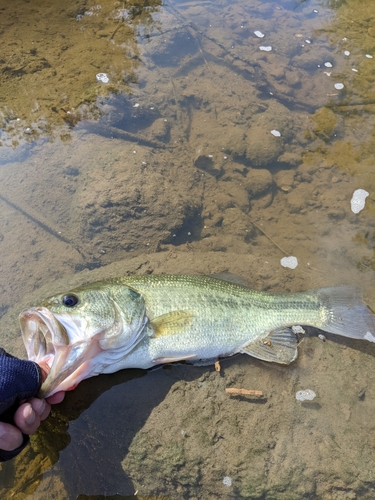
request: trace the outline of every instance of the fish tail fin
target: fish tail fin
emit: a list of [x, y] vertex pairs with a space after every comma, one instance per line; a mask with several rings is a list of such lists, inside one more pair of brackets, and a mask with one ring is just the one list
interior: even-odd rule
[[316, 290], [324, 310], [326, 318], [325, 324], [321, 328], [328, 332], [355, 339], [365, 339], [375, 343], [375, 316], [368, 307], [364, 304], [360, 288], [349, 286], [338, 286], [340, 287], [324, 288]]

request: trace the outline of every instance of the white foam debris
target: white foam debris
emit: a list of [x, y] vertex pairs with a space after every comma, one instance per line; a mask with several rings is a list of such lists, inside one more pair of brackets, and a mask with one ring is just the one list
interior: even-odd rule
[[97, 74], [96, 75], [96, 79], [98, 82], [105, 83], [109, 83], [109, 78], [107, 74], [105, 73], [99, 73]]
[[333, 66], [331, 62], [325, 62], [324, 65], [326, 67], [332, 68]]
[[372, 333], [368, 331], [365, 335], [364, 338], [370, 342], [375, 342], [375, 338], [372, 334]]
[[140, 104], [139, 103], [135, 103], [133, 106], [133, 108], [136, 108], [140, 106]]
[[335, 82], [334, 87], [336, 90], [340, 90], [344, 88], [344, 84], [340, 83], [336, 83]]
[[272, 131], [271, 129], [271, 134], [275, 136], [276, 137], [280, 137], [281, 135], [281, 134], [278, 130], [274, 129]]
[[298, 261], [296, 257], [294, 256], [290, 256], [286, 257], [283, 257], [280, 261], [280, 262], [283, 267], [291, 268], [289, 269], [295, 269], [298, 265]]
[[369, 59], [372, 59], [374, 57], [372, 55], [368, 54], [366, 54], [365, 57]]
[[258, 48], [262, 51], [266, 51], [267, 52], [272, 51], [272, 46], [261, 46]]
[[350, 51], [346, 51], [348, 50], [344, 51], [344, 55], [347, 56], [351, 55], [350, 54]]
[[291, 328], [293, 332], [293, 333], [298, 334], [304, 334], [306, 333], [302, 326], [298, 325], [293, 325]]
[[262, 38], [265, 36], [261, 31], [256, 30], [255, 32], [254, 30], [254, 33], [257, 37]]
[[311, 44], [311, 40], [307, 39], [306, 38], [305, 43], [310, 44]]
[[352, 196], [351, 203], [351, 208], [352, 212], [356, 214], [363, 210], [365, 206], [365, 201], [367, 197], [369, 194], [366, 190], [362, 189], [359, 189], [355, 190]]
[[295, 396], [298, 401], [311, 401], [316, 398], [316, 393], [312, 390], [310, 389], [307, 389], [303, 390], [297, 391]]
[[223, 479], [223, 484], [226, 486], [230, 487], [232, 484], [232, 480], [229, 476], [225, 476]]
[[352, 68], [352, 71], [358, 73], [358, 70], [356, 68]]

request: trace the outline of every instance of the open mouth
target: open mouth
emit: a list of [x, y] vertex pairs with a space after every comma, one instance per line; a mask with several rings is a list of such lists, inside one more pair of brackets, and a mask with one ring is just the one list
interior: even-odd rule
[[64, 327], [46, 307], [34, 307], [20, 314], [20, 321], [23, 339], [29, 359], [38, 363], [42, 361], [47, 361], [50, 367], [56, 352], [56, 346], [69, 346], [69, 337]]
[[75, 378], [70, 376], [81, 366], [85, 347], [83, 343], [74, 346], [71, 342], [66, 327], [46, 308], [40, 307], [38, 308], [32, 308], [20, 314], [20, 322], [23, 339], [29, 359], [39, 364], [45, 363], [49, 366], [50, 370], [48, 375], [42, 386], [39, 397], [47, 397], [60, 390], [68, 390], [76, 383]]
[[29, 359], [39, 363], [46, 360], [50, 367], [58, 346], [69, 346], [69, 338], [66, 330], [62, 324], [56, 320], [55, 316], [46, 308], [41, 307], [39, 308], [32, 308], [20, 314], [20, 322], [23, 339]]

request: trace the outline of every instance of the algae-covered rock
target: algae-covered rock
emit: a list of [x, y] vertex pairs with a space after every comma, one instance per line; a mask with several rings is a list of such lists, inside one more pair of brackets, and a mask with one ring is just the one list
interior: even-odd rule
[[301, 153], [293, 152], [289, 152], [287, 151], [279, 157], [278, 160], [279, 163], [284, 163], [289, 165], [292, 167], [296, 167], [302, 162], [301, 157], [302, 157]]
[[319, 109], [313, 114], [311, 118], [314, 123], [313, 132], [320, 138], [326, 141], [328, 141], [334, 132], [338, 124], [337, 118], [333, 111], [325, 107]]

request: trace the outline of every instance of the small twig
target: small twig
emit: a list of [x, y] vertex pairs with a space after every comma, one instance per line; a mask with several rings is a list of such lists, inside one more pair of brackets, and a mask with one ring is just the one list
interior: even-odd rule
[[198, 37], [195, 37], [194, 36], [188, 28], [189, 33], [190, 31], [191, 36], [195, 38], [195, 40], [198, 46], [198, 49], [202, 57], [204, 62], [208, 69], [211, 75], [212, 75], [211, 67], [210, 66], [207, 60], [206, 60], [205, 56], [201, 47], [200, 41], [199, 41]]
[[96, 123], [85, 120], [83, 120], [75, 127], [78, 129], [84, 130], [90, 133], [99, 135], [103, 137], [107, 137], [117, 139], [121, 139], [126, 141], [133, 142], [140, 145], [152, 148], [167, 149], [172, 149], [176, 146], [167, 145], [161, 142], [156, 140], [152, 140], [112, 126], [106, 126]]
[[43, 216], [40, 213], [38, 214], [29, 206], [27, 210], [21, 207], [2, 194], [0, 194], [0, 200], [4, 202], [14, 209], [20, 213], [26, 218], [30, 220], [35, 224], [51, 235], [63, 242], [69, 245], [76, 250], [83, 259], [86, 260], [86, 256], [74, 243], [62, 235], [60, 232], [53, 228], [51, 226], [45, 219], [41, 220]]
[[268, 235], [267, 234], [260, 226], [251, 219], [252, 224], [260, 231], [264, 234], [263, 235], [271, 241], [285, 256], [289, 255], [290, 254], [283, 249]]
[[[118, 23], [113, 33], [112, 34], [109, 39], [110, 41], [113, 40], [113, 39], [117, 32], [120, 28], [122, 25], [124, 21], [124, 17], [122, 15], [121, 18]], [[123, 9], [124, 11], [125, 9], [125, 4], [124, 2], [122, 3]]]
[[[260, 231], [262, 232], [264, 236], [265, 236], [286, 256], [291, 255], [288, 253], [277, 244], [261, 227], [251, 219], [252, 224]], [[309, 270], [312, 270], [318, 272], [323, 272], [307, 264]]]
[[66, 243], [71, 245], [72, 243], [59, 232], [51, 227], [47, 222], [41, 220], [42, 216], [40, 213], [37, 215], [33, 215], [30, 213], [32, 209], [29, 206], [27, 211], [18, 205], [11, 201], [6, 197], [2, 194], [0, 194], [0, 199], [14, 209], [21, 213], [25, 217], [33, 222], [44, 230], [58, 239]]
[[263, 396], [263, 392], [258, 390], [249, 390], [241, 388], [226, 388], [225, 391], [226, 393], [240, 395], [248, 395], [259, 396]]

